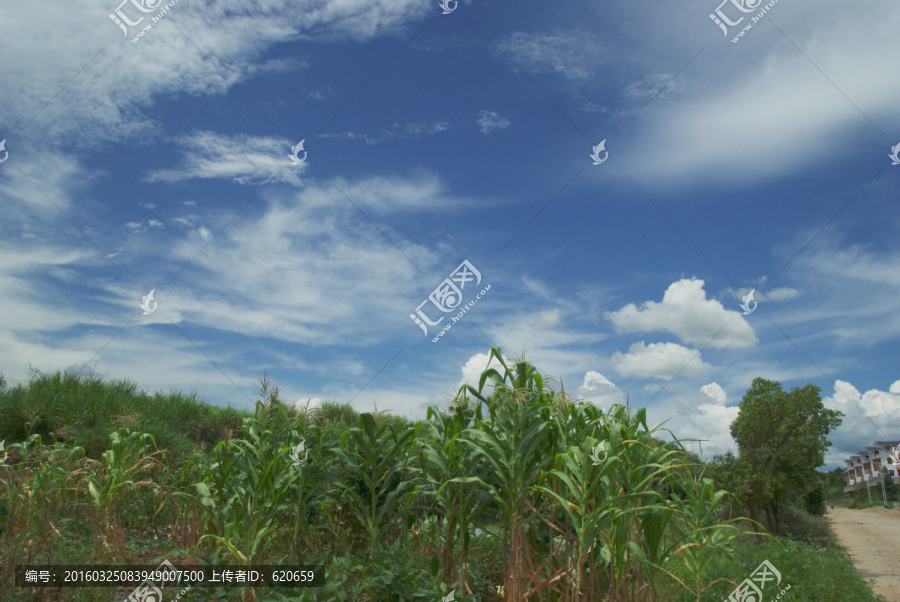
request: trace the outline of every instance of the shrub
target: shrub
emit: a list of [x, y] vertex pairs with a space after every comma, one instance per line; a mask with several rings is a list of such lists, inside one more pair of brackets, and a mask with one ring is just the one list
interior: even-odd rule
[[816, 516], [820, 516], [824, 514], [825, 507], [824, 500], [824, 495], [822, 487], [818, 487], [804, 495], [804, 505], [807, 513]]

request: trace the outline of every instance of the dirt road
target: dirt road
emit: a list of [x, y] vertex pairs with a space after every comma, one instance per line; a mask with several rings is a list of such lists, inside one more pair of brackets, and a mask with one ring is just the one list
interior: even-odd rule
[[897, 555], [897, 551], [900, 547], [900, 510], [888, 510], [881, 507], [864, 510], [854, 510], [826, 507], [826, 514], [840, 543], [848, 549], [852, 561], [864, 579], [875, 579], [875, 592], [884, 595], [889, 602], [900, 602], [900, 560]]

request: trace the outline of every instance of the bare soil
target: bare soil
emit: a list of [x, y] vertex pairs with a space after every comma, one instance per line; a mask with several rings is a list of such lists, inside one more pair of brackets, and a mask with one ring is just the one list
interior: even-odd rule
[[830, 522], [838, 541], [847, 548], [854, 565], [864, 578], [875, 580], [875, 592], [882, 595], [890, 602], [900, 602], [900, 557], [897, 553], [900, 548], [900, 510], [877, 507], [864, 510], [852, 510], [837, 507], [833, 510], [827, 506], [826, 516]]

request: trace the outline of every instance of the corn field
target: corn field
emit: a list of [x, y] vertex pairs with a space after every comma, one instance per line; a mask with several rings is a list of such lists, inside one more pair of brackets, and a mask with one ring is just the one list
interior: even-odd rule
[[[412, 424], [377, 412], [361, 414], [355, 427], [324, 426], [316, 412], [287, 409], [264, 379], [255, 414], [215, 446], [179, 460], [157, 447], [152, 436], [123, 427], [114, 432], [102, 461], [87, 459], [82, 448], [63, 444], [45, 445], [40, 434], [7, 446], [9, 457], [0, 471], [0, 540], [19, 555], [6, 558], [0, 583], [11, 583], [15, 564], [39, 564], [62, 540], [57, 523], [79, 521], [90, 526], [96, 544], [91, 563], [122, 564], [139, 560], [125, 542], [127, 533], [157, 532], [164, 523], [175, 547], [167, 557], [176, 564], [319, 564], [327, 567], [326, 588], [280, 593], [251, 588], [187, 593], [184, 600], [423, 600], [597, 602], [707, 600], [710, 592], [730, 591], [734, 584], [708, 579], [710, 560], [733, 555], [735, 540], [745, 534], [743, 519], [722, 520], [720, 506], [727, 494], [697, 472], [679, 441], [663, 443], [648, 426], [646, 412], [615, 404], [606, 411], [545, 387], [544, 377], [525, 359], [508, 362], [495, 347], [477, 388], [465, 384], [445, 410], [430, 407], [425, 420]], [[22, 595], [0, 588], [5, 600], [42, 599]], [[291, 459], [297, 448], [308, 452], [301, 463]]]

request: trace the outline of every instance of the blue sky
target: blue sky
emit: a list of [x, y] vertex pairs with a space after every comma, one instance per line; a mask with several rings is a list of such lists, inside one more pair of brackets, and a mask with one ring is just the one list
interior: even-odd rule
[[[450, 2], [446, 16], [436, 0], [178, 1], [134, 43], [132, 39], [161, 9], [154, 0], [116, 5], [58, 0], [0, 8], [0, 134], [9, 157], [1, 164], [0, 369], [12, 383], [28, 379], [28, 364], [45, 371], [75, 367], [137, 382], [144, 390], [194, 390], [211, 403], [249, 406], [264, 369], [288, 400], [350, 400], [361, 411], [377, 408], [421, 419], [429, 405], [444, 405], [464, 381], [476, 383], [491, 346], [528, 357], [575, 396], [604, 406], [629, 399], [680, 437], [707, 439], [705, 455], [735, 448], [727, 428], [754, 377], [794, 386], [818, 385], [826, 404], [847, 414], [827, 457], [829, 468], [877, 439], [900, 439], [898, 204], [900, 170], [887, 155], [900, 141], [900, 85], [895, 54], [900, 6], [884, 0], [859, 5], [780, 0], [735, 43], [735, 35], [763, 7], [751, 0], [721, 6], [729, 20], [745, 19], [726, 36], [710, 18], [718, 3], [697, 0], [678, 8], [660, 3]], [[460, 291], [468, 313], [433, 343], [450, 316], [427, 299], [466, 260], [482, 275]], [[427, 337], [410, 317], [422, 302], [431, 321]], [[124, 32], [108, 16], [118, 9], [137, 25]], [[307, 159], [295, 166], [288, 155], [302, 139]], [[745, 316], [740, 302], [753, 289], [758, 308]], [[138, 305], [153, 288], [156, 309], [146, 316]], [[608, 158], [597, 166], [589, 155], [603, 139]]]

